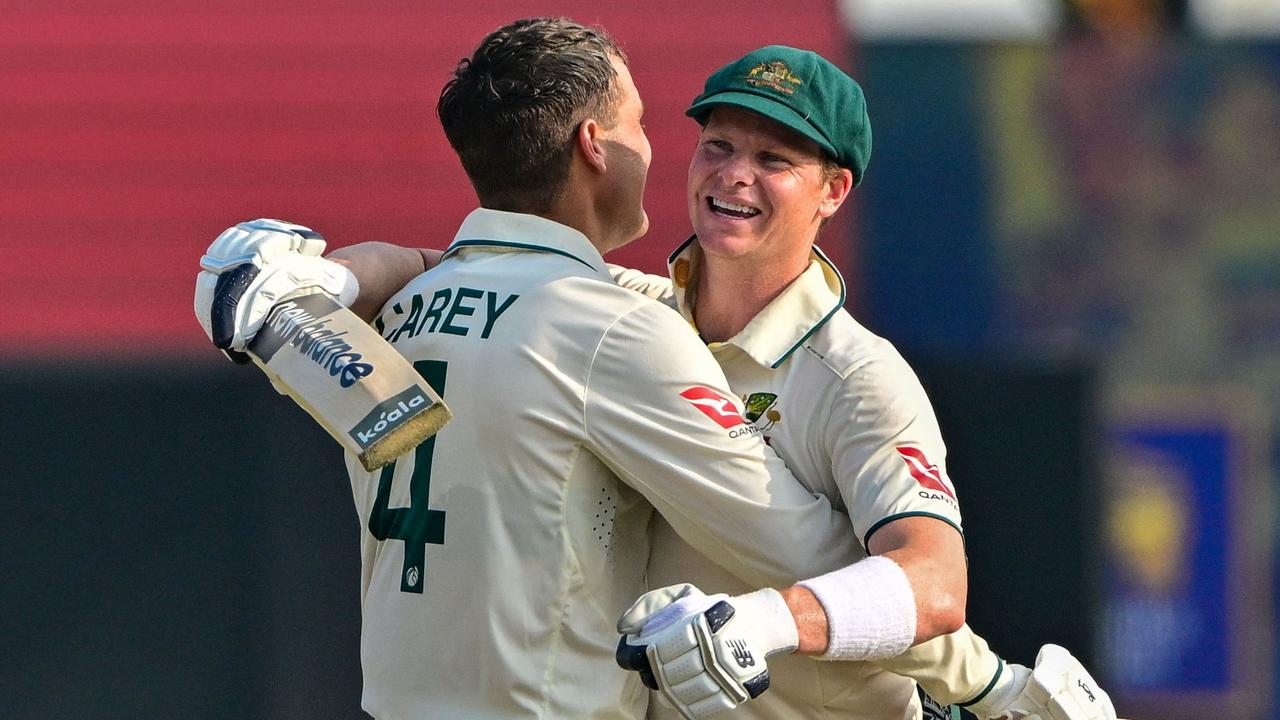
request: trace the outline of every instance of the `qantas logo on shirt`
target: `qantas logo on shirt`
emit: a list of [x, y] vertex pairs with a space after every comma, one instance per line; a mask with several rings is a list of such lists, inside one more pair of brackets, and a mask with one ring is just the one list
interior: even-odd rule
[[679, 394], [687, 400], [704, 414], [724, 428], [729, 429], [742, 425], [746, 422], [740, 414], [732, 400], [709, 388], [702, 386], [693, 386]]
[[936, 465], [930, 463], [922, 451], [913, 447], [899, 447], [895, 450], [900, 454], [907, 465], [910, 473], [920, 485], [928, 489], [940, 491], [955, 501], [955, 494], [948, 481]]

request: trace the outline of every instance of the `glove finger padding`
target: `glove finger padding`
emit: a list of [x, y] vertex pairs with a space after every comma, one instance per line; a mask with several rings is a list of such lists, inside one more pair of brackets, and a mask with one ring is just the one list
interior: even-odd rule
[[733, 615], [733, 608], [721, 600], [715, 606], [680, 623], [673, 624], [656, 634], [646, 634], [649, 639], [646, 653], [660, 690], [672, 705], [686, 718], [704, 718], [732, 709], [753, 696], [744, 688], [744, 681], [752, 679], [740, 677], [741, 671], [733, 662], [726, 668], [717, 649], [720, 642], [714, 635]]
[[326, 292], [346, 307], [358, 297], [358, 281], [345, 266], [318, 256], [325, 249], [325, 241], [318, 233], [302, 226], [276, 220], [261, 219], [240, 224], [223, 232], [210, 246], [201, 263], [203, 270], [197, 277], [194, 312], [212, 342], [235, 359], [233, 351], [243, 351], [260, 329], [272, 306], [286, 299], [316, 292]]
[[617, 664], [624, 669], [638, 672], [644, 685], [652, 690], [660, 690], [648, 654], [650, 640], [662, 631], [688, 614], [701, 612], [704, 607], [710, 604], [707, 597], [691, 584], [683, 583], [650, 591], [641, 596], [618, 620], [617, 629], [621, 635], [615, 657]]
[[316, 292], [323, 292], [333, 297], [343, 306], [349, 306], [357, 298], [358, 286], [355, 276], [343, 265], [318, 257], [293, 255], [281, 258], [264, 267], [248, 286], [236, 306], [235, 321], [235, 334], [231, 347], [242, 350], [257, 333], [274, 305], [285, 300]]
[[217, 276], [210, 312], [211, 338], [215, 346], [224, 350], [231, 348], [236, 332], [237, 311], [241, 299], [247, 290], [260, 273], [260, 269], [255, 265], [246, 263], [234, 267]]
[[682, 583], [648, 591], [636, 600], [620, 617], [617, 623], [617, 629], [620, 634], [639, 635], [647, 629], [651, 633], [656, 632], [666, 627], [670, 622], [662, 622], [660, 618], [674, 615], [677, 620], [682, 614], [676, 614], [688, 605], [673, 610], [672, 606], [679, 601], [694, 601], [707, 597], [695, 586], [688, 583]]
[[661, 695], [686, 718], [706, 718], [725, 711], [760, 695], [770, 684], [765, 658], [769, 653], [793, 650], [796, 642], [796, 630], [788, 609], [777, 590], [768, 589], [733, 598], [722, 595], [706, 596], [691, 586], [675, 586], [648, 593], [625, 614], [618, 625], [633, 630], [619, 644], [618, 661], [625, 668], [651, 672]]
[[1024, 693], [1031, 701], [1027, 717], [1048, 720], [1116, 720], [1116, 712], [1108, 695], [1100, 687], [1080, 662], [1065, 649], [1057, 645], [1047, 644], [1038, 653], [1036, 663]]
[[291, 254], [319, 257], [327, 245], [321, 234], [304, 226], [277, 220], [264, 218], [240, 223], [224, 231], [211, 243], [201, 261], [202, 268], [216, 274], [243, 263], [252, 263], [259, 266], [268, 264], [283, 256]]
[[634, 645], [628, 642], [628, 636], [624, 635], [619, 641], [615, 654], [615, 661], [622, 669], [638, 672], [644, 685], [652, 690], [659, 690], [657, 683], [651, 668], [647, 653], [647, 646], [638, 644]]

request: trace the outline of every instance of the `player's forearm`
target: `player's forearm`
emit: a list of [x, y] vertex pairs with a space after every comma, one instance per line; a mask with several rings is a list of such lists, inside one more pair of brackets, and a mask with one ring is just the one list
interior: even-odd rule
[[355, 275], [359, 283], [359, 295], [349, 308], [366, 322], [372, 320], [385, 303], [411, 280], [425, 270], [438, 264], [441, 251], [426, 249], [408, 248], [381, 242], [365, 242], [335, 250], [327, 258], [344, 265]]
[[843, 660], [878, 660], [898, 655], [913, 645], [957, 630], [963, 623], [965, 594], [967, 587], [962, 541], [952, 526], [929, 518], [909, 517], [891, 522], [873, 536], [868, 548], [874, 555], [844, 568], [799, 583], [782, 594], [798, 630], [798, 653]]
[[891, 559], [902, 568], [908, 579], [916, 607], [916, 629], [912, 646], [957, 631], [964, 624], [967, 595], [967, 568], [961, 535], [950, 525], [928, 517], [910, 517], [894, 521], [876, 532], [868, 541], [868, 550], [873, 554]]
[[[967, 701], [978, 695], [991, 679], [1000, 661], [985, 642], [965, 624], [957, 631], [914, 646], [903, 654], [877, 661], [885, 669], [920, 681], [934, 698], [949, 703]], [[830, 631], [826, 611], [818, 599], [808, 588], [797, 585], [780, 591], [797, 627], [799, 642], [796, 652], [805, 655], [821, 655], [827, 653]]]
[[909, 551], [882, 553], [902, 567], [910, 584], [915, 603], [916, 617], [916, 628], [912, 645], [926, 642], [955, 631], [965, 622], [965, 602], [967, 587], [964, 575], [928, 556], [923, 557]]

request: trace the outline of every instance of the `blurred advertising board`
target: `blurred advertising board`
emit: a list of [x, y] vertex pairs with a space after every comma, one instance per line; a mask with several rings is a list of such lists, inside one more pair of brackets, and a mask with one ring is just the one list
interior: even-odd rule
[[1271, 504], [1267, 425], [1260, 404], [1244, 391], [1198, 392], [1180, 391], [1129, 393], [1114, 408], [1107, 426], [1106, 497], [1104, 531], [1106, 554], [1101, 603], [1100, 643], [1102, 667], [1121, 716], [1172, 718], [1262, 718], [1272, 699]]

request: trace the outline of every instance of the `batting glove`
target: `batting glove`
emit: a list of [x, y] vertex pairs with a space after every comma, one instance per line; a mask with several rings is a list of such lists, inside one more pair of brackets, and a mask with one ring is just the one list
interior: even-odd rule
[[[1005, 668], [1018, 681], [1003, 694], [1009, 699], [1000, 699], [984, 708], [970, 707], [971, 711], [981, 710], [981, 716], [1013, 720], [1116, 720], [1116, 712], [1110, 699], [1079, 661], [1064, 648], [1051, 644], [1045, 644], [1037, 655], [1035, 667], [1030, 670], [1022, 666], [1010, 664]], [[1014, 694], [1019, 684], [1022, 688]]]
[[623, 634], [615, 657], [622, 668], [638, 671], [645, 685], [660, 692], [685, 719], [696, 720], [730, 710], [766, 691], [770, 681], [765, 658], [774, 653], [794, 651], [798, 643], [798, 633], [789, 609], [778, 591], [765, 589], [732, 598], [723, 594], [707, 596], [692, 585], [682, 584], [647, 592], [618, 620], [618, 631]]
[[243, 351], [261, 327], [272, 306], [283, 300], [315, 292], [326, 292], [344, 306], [350, 305], [358, 296], [358, 281], [345, 266], [320, 257], [326, 246], [324, 238], [317, 232], [303, 226], [273, 219], [259, 219], [241, 223], [222, 232], [199, 261], [203, 270], [197, 275], [194, 308], [196, 316], [207, 336], [235, 362], [248, 361]]

